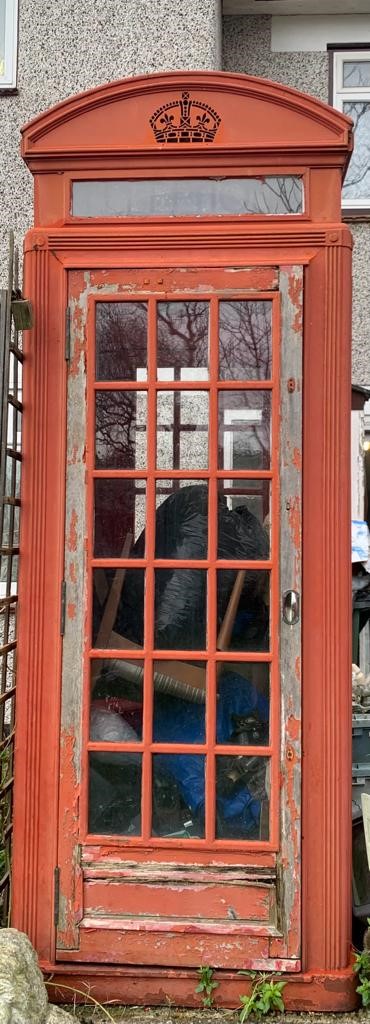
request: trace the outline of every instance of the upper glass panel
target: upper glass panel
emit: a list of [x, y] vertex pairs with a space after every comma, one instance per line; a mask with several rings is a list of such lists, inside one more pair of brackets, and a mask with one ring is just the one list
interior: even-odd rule
[[343, 86], [346, 88], [365, 88], [370, 87], [370, 59], [366, 60], [343, 60]]
[[302, 214], [304, 209], [302, 177], [285, 175], [254, 178], [190, 179], [115, 180], [77, 181], [72, 182], [72, 215], [80, 218], [99, 217], [103, 218], [124, 217], [164, 217], [214, 215], [241, 215], [246, 214], [269, 215]]
[[354, 149], [346, 176], [343, 188], [343, 198], [349, 200], [363, 200], [365, 204], [369, 205], [370, 189], [370, 99], [366, 102], [347, 101], [343, 103], [343, 112], [353, 119], [355, 132], [354, 141]]
[[101, 381], [118, 380], [128, 381], [145, 380], [147, 375], [147, 307], [145, 303], [137, 302], [98, 302], [96, 308], [96, 379]]
[[249, 380], [269, 379], [271, 375], [272, 341], [272, 306], [271, 301], [256, 300], [240, 300], [236, 301], [221, 301], [219, 309], [219, 379], [224, 380], [232, 379]]
[[179, 302], [159, 302], [157, 308], [157, 379], [162, 380], [203, 380], [208, 378], [209, 318], [209, 303], [202, 301], [185, 301]]

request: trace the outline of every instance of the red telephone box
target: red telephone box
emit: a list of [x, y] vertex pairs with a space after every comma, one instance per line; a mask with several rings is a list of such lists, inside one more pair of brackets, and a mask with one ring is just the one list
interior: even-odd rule
[[26, 337], [23, 508], [21, 563], [13, 924], [31, 935], [43, 967], [57, 979], [91, 979], [97, 998], [195, 1003], [196, 968], [206, 963], [218, 972], [220, 1004], [237, 1004], [242, 968], [285, 973], [287, 1007], [340, 1010], [353, 1006], [350, 958], [350, 707], [349, 468], [351, 236], [340, 220], [341, 183], [351, 148], [351, 126], [347, 117], [296, 91], [246, 76], [191, 72], [160, 74], [114, 83], [63, 102], [25, 127], [22, 153], [35, 178], [35, 224], [25, 242], [26, 291], [35, 305], [35, 327]]

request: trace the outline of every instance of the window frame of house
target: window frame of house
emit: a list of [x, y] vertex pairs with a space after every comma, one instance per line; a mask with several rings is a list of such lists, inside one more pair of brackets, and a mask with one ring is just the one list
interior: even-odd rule
[[16, 88], [17, 80], [17, 60], [18, 38], [18, 0], [5, 0], [5, 18], [4, 41], [4, 73], [0, 75], [0, 92], [12, 90]]
[[[343, 86], [343, 65], [345, 61], [357, 62], [362, 60], [370, 62], [370, 40], [369, 43], [328, 46], [330, 61], [330, 101], [335, 108], [343, 111], [343, 106], [346, 101], [359, 102], [370, 102], [370, 86], [362, 87], [358, 86], [351, 88]], [[342, 198], [342, 208], [345, 213], [370, 213], [370, 184], [368, 194], [357, 198]], [[370, 175], [370, 163], [369, 165], [369, 177]]]

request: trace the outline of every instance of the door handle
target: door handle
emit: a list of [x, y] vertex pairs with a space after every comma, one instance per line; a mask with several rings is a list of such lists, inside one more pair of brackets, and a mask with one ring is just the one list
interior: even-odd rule
[[300, 609], [300, 596], [298, 592], [294, 590], [288, 590], [283, 595], [283, 618], [286, 623], [290, 625], [294, 625], [299, 621]]

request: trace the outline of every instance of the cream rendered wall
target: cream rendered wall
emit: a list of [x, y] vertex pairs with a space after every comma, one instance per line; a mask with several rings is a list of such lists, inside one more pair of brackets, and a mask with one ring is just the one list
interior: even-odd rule
[[[253, 16], [233, 17], [224, 17], [223, 42], [223, 70], [266, 77], [304, 91], [326, 102], [329, 98], [329, 64], [327, 51], [271, 52], [271, 20], [269, 16]], [[353, 269], [353, 358], [352, 376], [354, 381], [368, 386], [370, 382], [370, 222], [351, 224], [354, 240]]]
[[219, 69], [221, 65], [221, 0], [190, 0], [177, 4], [170, 0], [62, 0], [19, 0], [18, 77], [16, 95], [0, 95], [0, 284], [6, 281], [7, 237], [9, 228], [14, 228], [21, 252], [23, 235], [32, 222], [32, 179], [19, 154], [20, 126], [52, 105], [69, 96], [112, 80], [128, 76], [164, 70], [189, 69]]

